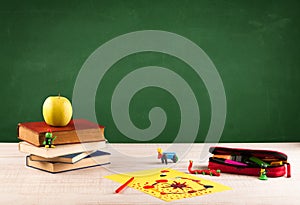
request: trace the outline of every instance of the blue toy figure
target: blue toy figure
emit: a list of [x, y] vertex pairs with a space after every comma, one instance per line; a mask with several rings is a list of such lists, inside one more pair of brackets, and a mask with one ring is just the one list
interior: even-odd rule
[[178, 158], [175, 152], [162, 152], [162, 149], [160, 148], [157, 149], [158, 155], [158, 159], [161, 159], [162, 163], [163, 163], [167, 164], [167, 162], [168, 164], [167, 159], [171, 159], [175, 164], [178, 160]]

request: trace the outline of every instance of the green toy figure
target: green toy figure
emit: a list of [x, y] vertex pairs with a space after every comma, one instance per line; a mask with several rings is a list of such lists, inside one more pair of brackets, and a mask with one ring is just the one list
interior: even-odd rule
[[262, 180], [267, 180], [268, 178], [266, 174], [266, 169], [267, 165], [262, 165], [261, 168], [260, 172], [260, 176], [259, 179]]
[[45, 140], [43, 141], [43, 145], [45, 145], [45, 148], [55, 148], [55, 146], [51, 143], [53, 143], [57, 136], [55, 136], [53, 137], [52, 131], [49, 129], [45, 134]]

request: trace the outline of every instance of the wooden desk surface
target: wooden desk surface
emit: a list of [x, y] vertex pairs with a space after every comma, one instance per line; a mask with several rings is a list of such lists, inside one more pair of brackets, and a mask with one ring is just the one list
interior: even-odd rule
[[[300, 143], [260, 143], [218, 144], [218, 146], [237, 147], [242, 147], [256, 149], [268, 149], [280, 151], [287, 154], [291, 164], [292, 174], [291, 178], [282, 177], [278, 178], [270, 178], [266, 181], [257, 180], [257, 177], [228, 174], [222, 173], [220, 177], [202, 176], [199, 177], [215, 181], [230, 186], [233, 190], [170, 202], [166, 202], [138, 191], [131, 188], [126, 188], [121, 194], [114, 194], [114, 190], [121, 185], [102, 177], [104, 176], [136, 168], [141, 170], [159, 167], [164, 167], [156, 156], [156, 147], [167, 148], [169, 144], [112, 144], [112, 148], [123, 155], [112, 154], [112, 163], [109, 168], [98, 167], [56, 174], [52, 174], [29, 168], [25, 166], [25, 154], [18, 152], [17, 143], [0, 143], [0, 204], [113, 204], [219, 204], [290, 204], [299, 204], [300, 198], [300, 176], [299, 172], [300, 168]], [[192, 144], [187, 154], [176, 164], [169, 163], [172, 168], [180, 171], [187, 172], [187, 166], [190, 159], [194, 160], [194, 169], [201, 168], [208, 165], [206, 160], [199, 161], [200, 156], [199, 151], [205, 146], [202, 144]], [[145, 160], [141, 157], [134, 161], [133, 155], [146, 156], [150, 157]]]

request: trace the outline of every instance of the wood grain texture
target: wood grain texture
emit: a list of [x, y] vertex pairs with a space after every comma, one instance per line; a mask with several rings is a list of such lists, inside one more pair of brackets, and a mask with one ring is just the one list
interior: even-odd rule
[[[25, 166], [25, 154], [18, 151], [17, 143], [0, 143], [0, 204], [113, 204], [167, 204], [167, 203], [151, 196], [130, 188], [126, 188], [122, 193], [116, 195], [113, 191], [121, 185], [102, 177], [124, 170], [137, 169], [144, 170], [159, 167], [164, 167], [158, 159], [155, 152], [157, 147], [167, 148], [170, 144], [114, 144], [106, 150], [112, 152], [112, 163], [109, 168], [98, 167], [57, 174], [52, 174], [29, 168]], [[246, 143], [244, 144], [217, 144], [221, 146], [234, 147], [241, 147], [254, 149], [268, 149], [280, 151], [287, 154], [292, 167], [292, 177], [269, 178], [267, 181], [259, 181], [257, 177], [237, 175], [221, 173], [221, 177], [213, 177], [200, 175], [199, 177], [204, 178], [218, 182], [233, 188], [233, 190], [224, 192], [170, 202], [173, 204], [270, 204], [298, 204], [300, 199], [300, 188], [299, 184], [300, 176], [299, 172], [300, 168], [300, 143]], [[192, 144], [187, 154], [183, 157], [179, 156], [179, 162], [175, 164], [169, 163], [172, 168], [180, 171], [187, 172], [187, 166], [190, 159], [194, 160], [194, 168], [205, 168], [207, 165], [207, 160], [199, 161], [199, 151], [205, 146], [202, 144]], [[139, 154], [141, 160], [137, 157], [136, 163], [133, 156]], [[143, 156], [149, 156], [146, 161]], [[122, 154], [113, 154], [117, 151]]]

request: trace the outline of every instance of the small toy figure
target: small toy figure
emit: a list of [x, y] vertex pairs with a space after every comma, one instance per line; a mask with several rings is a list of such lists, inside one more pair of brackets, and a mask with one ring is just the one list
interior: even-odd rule
[[268, 172], [266, 171], [267, 165], [262, 164], [260, 172], [260, 176], [259, 179], [262, 180], [267, 180], [268, 178], [266, 174]]
[[45, 134], [45, 140], [43, 141], [43, 145], [45, 145], [45, 148], [55, 148], [55, 145], [54, 147], [53, 143], [57, 136], [54, 136], [54, 138], [52, 132], [49, 128]]
[[175, 164], [178, 160], [178, 158], [175, 152], [163, 152], [161, 148], [159, 148], [157, 149], [158, 155], [158, 159], [161, 159], [162, 163], [163, 163], [167, 164], [167, 162], [168, 164], [167, 159], [171, 159]]
[[219, 170], [213, 170], [209, 169], [205, 170], [193, 170], [191, 169], [193, 164], [193, 161], [191, 160], [190, 159], [188, 169], [189, 173], [194, 174], [200, 174], [214, 176], [220, 176], [220, 172], [222, 172], [218, 169]]

